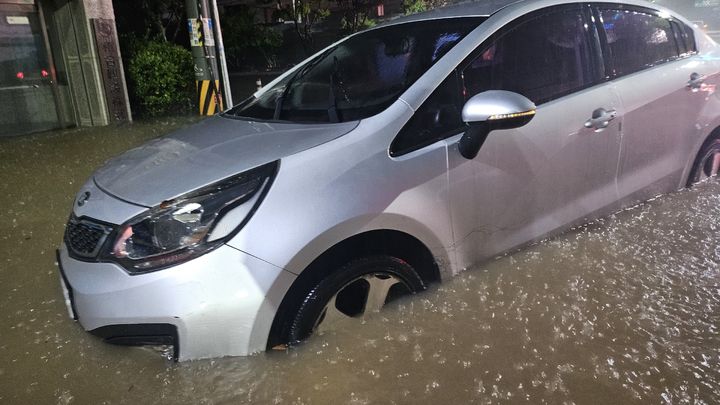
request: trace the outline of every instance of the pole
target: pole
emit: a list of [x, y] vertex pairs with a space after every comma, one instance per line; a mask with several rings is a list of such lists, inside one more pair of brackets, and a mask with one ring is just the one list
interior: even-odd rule
[[226, 104], [226, 106], [232, 106], [233, 104], [229, 79], [229, 76], [226, 61], [224, 46], [218, 9], [216, 0], [211, 0], [211, 6], [213, 15], [217, 50], [220, 64], [223, 88]]
[[[217, 111], [222, 110], [222, 99], [219, 93], [219, 87], [216, 62], [214, 55], [214, 36], [212, 32], [212, 20], [200, 14], [200, 8], [197, 0], [185, 0], [190, 44], [194, 62], [194, 69], [197, 93], [197, 100], [200, 115], [214, 115]], [[203, 11], [208, 11], [206, 6]]]

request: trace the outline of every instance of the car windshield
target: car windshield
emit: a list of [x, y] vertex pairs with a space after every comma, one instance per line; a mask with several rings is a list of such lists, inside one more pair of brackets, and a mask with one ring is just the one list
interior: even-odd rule
[[487, 17], [464, 17], [404, 23], [370, 30], [353, 36], [320, 54], [257, 97], [252, 97], [230, 110], [228, 114], [249, 119], [300, 122], [340, 122], [357, 120], [377, 114], [390, 105], [429, 68], [465, 36]]

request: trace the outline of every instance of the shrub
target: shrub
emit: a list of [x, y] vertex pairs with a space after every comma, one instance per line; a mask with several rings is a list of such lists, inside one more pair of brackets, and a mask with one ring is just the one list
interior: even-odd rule
[[186, 112], [192, 107], [194, 98], [194, 85], [195, 81], [192, 56], [189, 50], [173, 44], [164, 42], [147, 42], [142, 44], [137, 44], [129, 64], [129, 74], [132, 85], [133, 99], [139, 103], [141, 112], [151, 116], [172, 113]]
[[374, 27], [377, 23], [373, 18], [369, 18], [367, 14], [357, 13], [351, 16], [355, 18], [348, 19], [347, 16], [343, 16], [341, 20], [341, 28], [342, 32], [346, 34], [350, 34]]
[[402, 3], [403, 10], [405, 15], [408, 15], [426, 11], [427, 9], [427, 5], [424, 0], [403, 0]]

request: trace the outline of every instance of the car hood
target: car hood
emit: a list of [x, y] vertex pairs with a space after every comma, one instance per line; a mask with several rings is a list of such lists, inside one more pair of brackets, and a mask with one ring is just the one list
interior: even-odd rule
[[349, 132], [357, 126], [358, 121], [334, 124], [304, 124], [256, 122], [220, 117], [213, 117], [140, 146], [110, 160], [93, 175], [96, 185], [108, 193], [131, 203], [150, 207], [222, 179], [261, 165], [305, 150], [332, 140]]

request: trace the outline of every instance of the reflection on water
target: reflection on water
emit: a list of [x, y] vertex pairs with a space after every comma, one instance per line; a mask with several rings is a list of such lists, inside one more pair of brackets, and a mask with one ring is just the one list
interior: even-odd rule
[[77, 130], [0, 141], [0, 403], [329, 403], [578, 403], [720, 403], [720, 249], [717, 236], [720, 213], [720, 184], [711, 183], [663, 197], [471, 270], [428, 292], [396, 302], [369, 322], [350, 329], [318, 336], [296, 349], [241, 358], [230, 358], [173, 364], [149, 349], [118, 347], [101, 343], [67, 318], [52, 254], [59, 241], [74, 193], [94, 168], [110, 156], [189, 121], [177, 120], [98, 130]]

